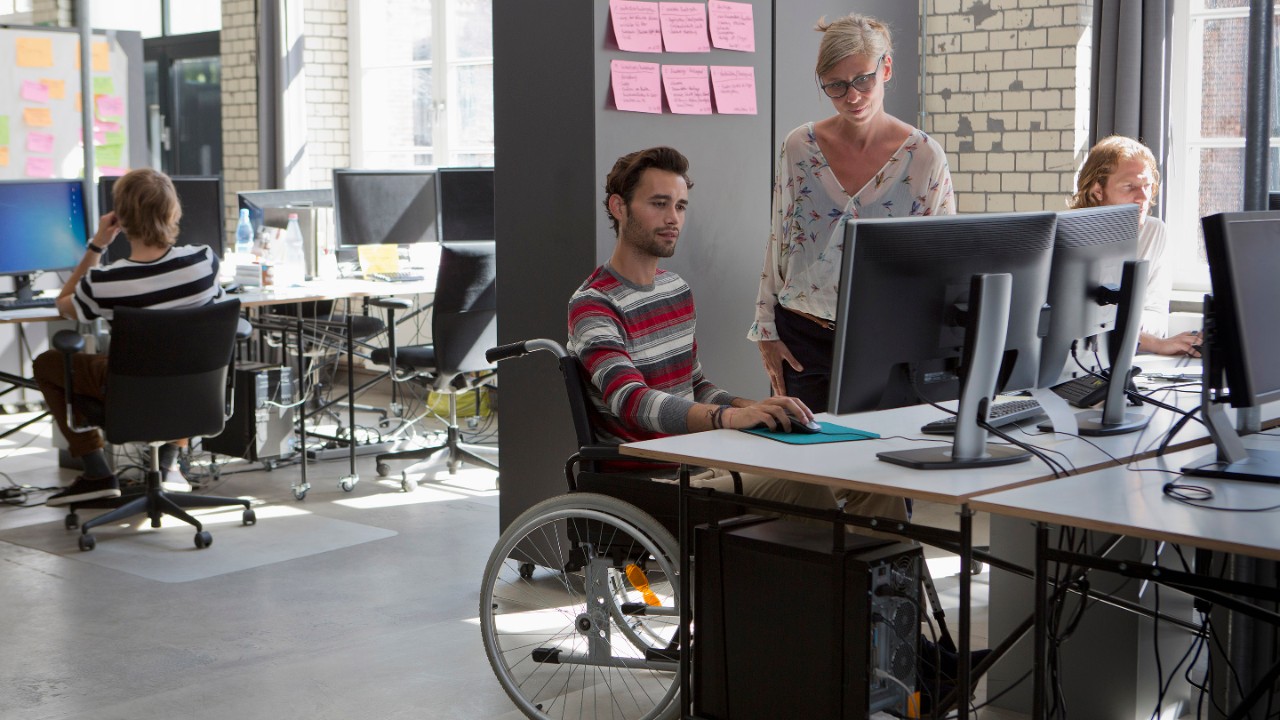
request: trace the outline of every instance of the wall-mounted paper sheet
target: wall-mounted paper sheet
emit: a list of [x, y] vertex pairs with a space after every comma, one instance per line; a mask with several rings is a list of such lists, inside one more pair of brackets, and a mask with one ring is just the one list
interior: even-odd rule
[[710, 52], [707, 23], [706, 6], [700, 3], [670, 2], [659, 2], [661, 21], [662, 37], [666, 52]]
[[708, 68], [704, 66], [662, 65], [663, 84], [668, 104], [674, 114], [712, 114], [712, 106]]
[[662, 37], [658, 3], [633, 0], [610, 0], [610, 17], [619, 48], [625, 51], [658, 53], [662, 52]]
[[714, 47], [723, 49], [750, 52], [755, 50], [753, 13], [751, 4], [721, 0], [710, 0], [708, 4], [711, 42]]
[[715, 94], [715, 102], [717, 111], [722, 114], [757, 114], [756, 86], [753, 67], [731, 66], [711, 66], [710, 71]]
[[28, 177], [37, 178], [52, 178], [54, 175], [54, 168], [53, 159], [46, 157], [28, 157], [26, 161], [25, 173]]
[[20, 96], [23, 101], [44, 103], [49, 101], [49, 90], [42, 82], [29, 80], [23, 80], [21, 84]]
[[660, 65], [655, 63], [614, 60], [611, 63], [611, 82], [616, 106], [618, 110], [635, 112], [662, 113]]
[[28, 152], [41, 153], [52, 153], [54, 144], [54, 137], [51, 133], [35, 132], [29, 132], [27, 138], [26, 148]]
[[16, 63], [18, 67], [54, 67], [52, 40], [47, 38], [18, 38], [16, 42]]

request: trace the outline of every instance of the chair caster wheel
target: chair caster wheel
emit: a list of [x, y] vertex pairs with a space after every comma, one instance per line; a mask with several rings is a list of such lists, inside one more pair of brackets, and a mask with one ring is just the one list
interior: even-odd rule
[[347, 477], [341, 479], [339, 482], [339, 487], [345, 492], [352, 492], [357, 482], [351, 478]]
[[292, 488], [294, 498], [299, 501], [304, 500], [310, 488], [309, 482], [308, 484], [295, 485]]
[[89, 534], [82, 534], [79, 538], [78, 543], [80, 551], [90, 551], [94, 549], [96, 545], [96, 541], [93, 535]]
[[386, 463], [379, 462], [376, 466], [376, 471], [379, 477], [389, 477], [392, 473], [391, 467]]
[[74, 512], [68, 514], [64, 519], [64, 525], [67, 530], [73, 530], [79, 527], [78, 515]]
[[195, 534], [194, 542], [197, 549], [203, 549], [209, 547], [212, 542], [212, 535], [207, 531], [201, 530]]
[[520, 563], [518, 569], [519, 576], [523, 579], [527, 580], [532, 578], [535, 570], [535, 565], [532, 563]]
[[256, 524], [256, 514], [254, 510], [250, 508], [246, 508], [243, 512], [242, 517], [242, 523], [247, 526]]

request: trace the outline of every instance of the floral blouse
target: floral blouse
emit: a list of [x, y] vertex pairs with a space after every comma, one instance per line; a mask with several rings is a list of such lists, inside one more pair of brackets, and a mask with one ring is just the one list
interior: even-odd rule
[[851, 197], [839, 184], [816, 140], [813, 122], [792, 130], [782, 145], [773, 186], [772, 230], [769, 238], [754, 316], [748, 335], [748, 340], [775, 340], [774, 316], [776, 303], [823, 319], [835, 320], [845, 223], [852, 219], [954, 214], [954, 201], [948, 164], [942, 147], [922, 131], [914, 129], [881, 170]]

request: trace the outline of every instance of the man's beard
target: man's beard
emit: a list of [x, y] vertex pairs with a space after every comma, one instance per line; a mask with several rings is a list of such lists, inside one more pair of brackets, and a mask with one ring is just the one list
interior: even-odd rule
[[659, 238], [655, 231], [646, 230], [634, 217], [629, 216], [622, 230], [624, 240], [638, 250], [652, 257], [665, 258], [673, 256], [675, 249], [675, 243], [667, 245], [664, 240]]

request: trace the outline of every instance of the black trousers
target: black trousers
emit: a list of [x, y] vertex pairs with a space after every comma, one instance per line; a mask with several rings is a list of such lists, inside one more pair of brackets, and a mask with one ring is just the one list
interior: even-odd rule
[[802, 372], [797, 372], [787, 363], [783, 362], [783, 376], [787, 395], [799, 398], [814, 412], [823, 412], [827, 410], [834, 344], [834, 330], [824, 328], [811, 320], [785, 309], [780, 305], [775, 305], [775, 324], [777, 335], [804, 368]]

